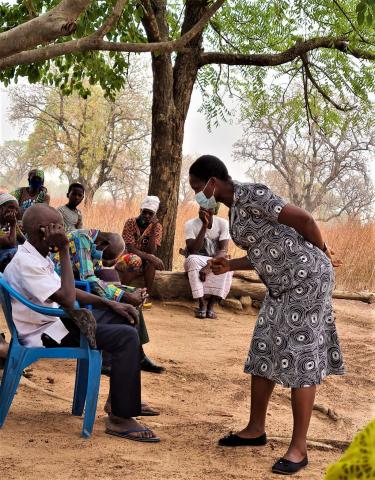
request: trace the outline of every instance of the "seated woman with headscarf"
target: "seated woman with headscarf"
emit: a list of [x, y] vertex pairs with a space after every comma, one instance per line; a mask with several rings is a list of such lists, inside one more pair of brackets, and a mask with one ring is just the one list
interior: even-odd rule
[[[228, 272], [222, 275], [216, 276], [212, 274], [207, 264], [208, 260], [213, 257], [224, 257], [227, 255], [228, 243], [230, 238], [228, 221], [217, 216], [217, 209], [206, 209], [200, 208], [199, 213], [199, 217], [188, 221], [185, 225], [186, 255], [188, 255], [184, 264], [185, 271], [188, 273], [189, 281], [191, 287], [193, 298], [198, 300], [198, 307], [195, 311], [195, 316], [202, 319], [205, 318], [216, 319], [216, 314], [214, 308], [216, 302], [226, 297], [230, 290], [233, 272]], [[205, 296], [207, 299], [207, 306], [205, 303]]]
[[17, 245], [24, 242], [24, 236], [17, 225], [18, 203], [15, 197], [8, 193], [1, 193], [0, 196], [0, 272], [3, 272], [5, 268], [17, 251]]
[[122, 284], [130, 286], [136, 277], [143, 276], [148, 293], [151, 295], [156, 270], [164, 270], [164, 265], [161, 259], [157, 257], [157, 249], [160, 247], [162, 238], [162, 226], [157, 217], [157, 213], [160, 202], [159, 198], [155, 196], [147, 196], [141, 205], [140, 216], [126, 220], [122, 234], [126, 247], [126, 253], [121, 257], [115, 267], [119, 275]]
[[24, 213], [27, 208], [34, 204], [39, 203], [45, 203], [49, 205], [50, 201], [50, 197], [44, 184], [44, 172], [38, 169], [34, 169], [29, 172], [28, 179], [29, 187], [20, 187], [11, 194], [17, 199], [19, 206], [18, 219], [21, 220]]
[[[3, 272], [5, 268], [12, 259], [16, 252], [18, 243], [23, 243], [24, 238], [17, 225], [18, 202], [15, 197], [8, 193], [1, 193], [0, 196], [0, 272]], [[0, 331], [0, 370], [4, 366], [9, 346], [5, 339], [4, 333]]]

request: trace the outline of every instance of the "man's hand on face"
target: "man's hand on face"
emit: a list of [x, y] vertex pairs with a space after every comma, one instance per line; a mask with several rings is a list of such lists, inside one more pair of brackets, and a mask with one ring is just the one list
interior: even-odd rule
[[12, 210], [12, 211], [7, 212], [4, 217], [5, 221], [12, 227], [13, 227], [16, 225], [17, 221], [17, 212]]
[[63, 226], [60, 224], [50, 224], [47, 226], [40, 228], [44, 235], [44, 238], [50, 247], [56, 247], [60, 251], [65, 249], [69, 247], [69, 241]]
[[157, 216], [155, 214], [150, 221], [150, 223], [154, 226], [158, 224], [159, 222], [159, 220]]
[[199, 211], [199, 217], [203, 224], [206, 228], [208, 227], [210, 223], [211, 217], [212, 216], [208, 210], [201, 208]]

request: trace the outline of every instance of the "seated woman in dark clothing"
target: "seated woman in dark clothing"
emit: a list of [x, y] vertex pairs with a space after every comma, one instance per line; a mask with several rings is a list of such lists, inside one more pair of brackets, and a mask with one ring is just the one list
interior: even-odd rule
[[19, 206], [18, 219], [21, 220], [24, 213], [27, 208], [34, 204], [39, 203], [45, 203], [49, 205], [50, 201], [50, 197], [44, 184], [44, 172], [38, 169], [34, 169], [29, 172], [28, 179], [29, 187], [20, 187], [11, 194], [17, 199]]

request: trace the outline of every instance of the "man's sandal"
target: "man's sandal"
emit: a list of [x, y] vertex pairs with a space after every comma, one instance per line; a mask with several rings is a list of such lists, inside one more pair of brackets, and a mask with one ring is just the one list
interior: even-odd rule
[[[139, 416], [159, 416], [160, 414], [159, 410], [154, 409], [149, 405], [146, 403], [141, 403], [141, 411]], [[111, 406], [110, 401], [107, 400], [107, 401], [104, 407], [104, 410], [108, 415], [111, 414]]]
[[202, 319], [206, 318], [206, 310], [202, 309], [198, 309], [200, 308], [196, 309], [195, 308], [194, 313], [196, 318]]
[[153, 437], [146, 437], [134, 435], [134, 434], [139, 433], [151, 432], [153, 435], [153, 432], [149, 428], [140, 425], [139, 427], [135, 427], [121, 432], [119, 432], [106, 428], [105, 433], [115, 436], [134, 441], [142, 442], [147, 443], [155, 443], [160, 442], [160, 438], [155, 436]]

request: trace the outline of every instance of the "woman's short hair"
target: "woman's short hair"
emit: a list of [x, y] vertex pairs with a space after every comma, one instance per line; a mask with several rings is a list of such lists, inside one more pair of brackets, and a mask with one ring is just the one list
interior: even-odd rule
[[189, 174], [197, 178], [206, 182], [211, 178], [214, 177], [227, 182], [230, 178], [227, 168], [221, 160], [215, 156], [211, 155], [203, 155], [198, 158], [190, 167]]

